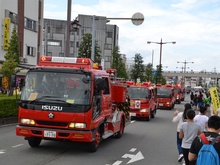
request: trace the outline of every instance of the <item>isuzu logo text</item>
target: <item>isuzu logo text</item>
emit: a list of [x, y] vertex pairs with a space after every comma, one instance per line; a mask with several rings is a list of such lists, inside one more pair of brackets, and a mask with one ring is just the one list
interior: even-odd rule
[[63, 107], [57, 106], [56, 106], [42, 105], [42, 110], [47, 110], [58, 111], [62, 111]]

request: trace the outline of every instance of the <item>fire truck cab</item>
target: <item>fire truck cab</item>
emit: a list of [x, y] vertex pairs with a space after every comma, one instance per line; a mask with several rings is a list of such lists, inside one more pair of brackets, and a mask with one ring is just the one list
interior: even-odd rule
[[154, 89], [155, 88], [151, 87], [149, 82], [145, 82], [139, 85], [137, 85], [133, 82], [131, 81], [129, 81], [125, 83], [129, 85], [128, 92], [128, 94], [130, 98], [130, 115], [132, 120], [132, 118], [139, 119], [143, 118], [145, 119], [150, 122], [150, 118], [154, 118], [156, 114], [157, 106]]
[[[106, 71], [93, 68], [93, 62], [87, 58], [75, 58], [42, 56], [39, 63], [36, 67], [30, 68], [26, 76], [25, 83], [22, 89], [21, 100], [20, 98], [18, 109], [18, 123], [16, 127], [16, 135], [25, 137], [31, 147], [38, 147], [43, 139], [46, 140], [55, 140], [81, 142], [87, 142], [89, 145], [89, 150], [93, 152], [96, 151], [101, 140], [113, 136], [119, 138], [122, 136], [126, 122], [125, 116], [122, 110], [116, 108], [118, 103], [126, 101], [126, 86], [112, 84], [109, 75]], [[115, 92], [113, 96], [112, 92]]]
[[175, 102], [180, 104], [182, 100], [183, 102], [185, 99], [185, 89], [180, 85], [182, 84], [176, 84], [174, 88], [174, 93], [176, 100]]
[[168, 84], [164, 86], [160, 85], [162, 84], [157, 84], [156, 87], [156, 95], [158, 104], [158, 108], [170, 109], [170, 110], [174, 108], [175, 104], [174, 88], [172, 87], [173, 86]]

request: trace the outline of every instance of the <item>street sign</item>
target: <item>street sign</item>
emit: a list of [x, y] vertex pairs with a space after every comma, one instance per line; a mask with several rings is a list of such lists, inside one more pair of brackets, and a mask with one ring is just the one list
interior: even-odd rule
[[138, 12], [139, 13], [136, 13], [133, 15], [131, 20], [134, 25], [138, 25], [137, 26], [142, 24], [144, 20], [144, 15], [143, 14]]

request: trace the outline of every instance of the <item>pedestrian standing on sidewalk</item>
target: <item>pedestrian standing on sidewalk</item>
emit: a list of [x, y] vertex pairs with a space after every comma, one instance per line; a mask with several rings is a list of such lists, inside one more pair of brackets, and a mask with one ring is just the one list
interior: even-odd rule
[[197, 110], [198, 98], [197, 94], [195, 94], [193, 100], [193, 109], [196, 110]]
[[192, 91], [191, 92], [190, 98], [190, 102], [193, 106], [194, 96], [194, 95]]
[[198, 111], [200, 107], [204, 107], [204, 98], [202, 93], [201, 90], [198, 96], [197, 95], [198, 99], [197, 105], [197, 109]]
[[184, 106], [184, 110], [183, 112], [179, 112], [177, 109], [174, 113], [174, 116], [172, 120], [172, 122], [177, 123], [178, 123], [177, 126], [177, 146], [179, 154], [178, 161], [178, 162], [182, 162], [183, 158], [183, 154], [181, 146], [182, 144], [182, 139], [179, 138], [179, 136], [180, 128], [183, 122], [186, 121], [187, 117], [186, 119], [186, 111], [192, 108], [190, 103], [186, 103]]
[[195, 111], [191, 109], [189, 111], [188, 109], [186, 113], [187, 121], [188, 122], [184, 122], [181, 126], [179, 134], [179, 138], [182, 139], [182, 145], [181, 145], [183, 152], [183, 154], [185, 162], [186, 165], [190, 165], [189, 163], [188, 156], [189, 150], [191, 146], [192, 142], [196, 136], [200, 134], [201, 133], [201, 129], [200, 125], [199, 125], [193, 121], [193, 120], [195, 116]]
[[201, 132], [206, 132], [206, 130], [207, 132], [206, 127], [209, 117], [207, 116], [206, 115], [207, 110], [206, 107], [200, 107], [199, 110], [200, 108], [200, 113], [199, 114], [195, 116], [194, 121], [194, 122], [199, 124], [201, 127]]

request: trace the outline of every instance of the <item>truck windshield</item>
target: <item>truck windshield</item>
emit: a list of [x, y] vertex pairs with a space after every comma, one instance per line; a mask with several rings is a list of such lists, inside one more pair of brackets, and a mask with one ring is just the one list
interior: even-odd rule
[[128, 94], [131, 100], [132, 99], [147, 99], [148, 97], [148, 89], [147, 88], [139, 87], [129, 87], [128, 90]]
[[21, 101], [38, 102], [50, 102], [63, 103], [83, 105], [88, 105], [90, 102], [91, 81], [90, 75], [81, 73], [79, 74], [68, 73], [36, 72], [30, 71], [27, 75], [25, 80], [25, 84], [23, 88], [22, 87]]
[[170, 98], [171, 96], [171, 90], [168, 88], [157, 88], [157, 97], [160, 98]]
[[179, 88], [175, 88], [174, 91], [174, 93], [180, 93], [181, 91], [181, 89]]

